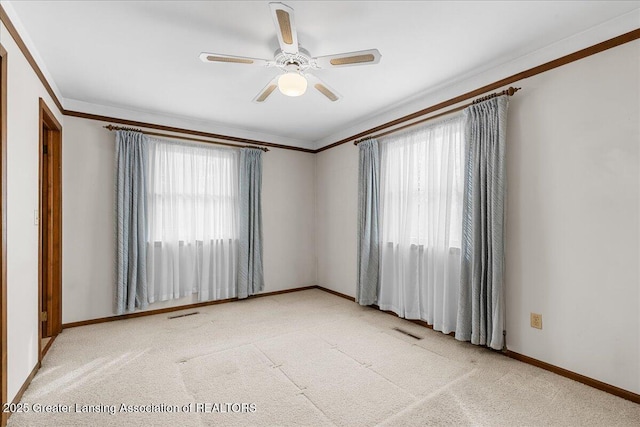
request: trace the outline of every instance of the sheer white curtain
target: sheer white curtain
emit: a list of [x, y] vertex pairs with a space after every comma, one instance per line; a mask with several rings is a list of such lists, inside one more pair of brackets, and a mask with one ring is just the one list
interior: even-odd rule
[[239, 151], [211, 146], [186, 144], [150, 138], [149, 149], [149, 203], [148, 264], [148, 292], [149, 302], [162, 301], [197, 293], [200, 301], [231, 298], [236, 296], [236, 274], [238, 254], [238, 214], [239, 198], [238, 189]]
[[378, 304], [382, 310], [390, 310], [402, 317], [423, 320], [434, 326], [435, 330], [447, 333], [455, 330], [459, 294], [462, 201], [463, 189], [464, 123], [461, 114], [451, 119], [380, 140], [380, 217], [381, 231], [380, 288]]

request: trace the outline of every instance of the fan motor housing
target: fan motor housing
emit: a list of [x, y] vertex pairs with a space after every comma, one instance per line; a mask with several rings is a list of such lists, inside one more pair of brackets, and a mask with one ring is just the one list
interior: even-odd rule
[[274, 55], [274, 61], [276, 66], [286, 71], [290, 69], [291, 65], [295, 65], [300, 72], [309, 69], [317, 69], [317, 66], [309, 53], [306, 49], [299, 47], [297, 54], [289, 54], [284, 52], [280, 49], [277, 49]]

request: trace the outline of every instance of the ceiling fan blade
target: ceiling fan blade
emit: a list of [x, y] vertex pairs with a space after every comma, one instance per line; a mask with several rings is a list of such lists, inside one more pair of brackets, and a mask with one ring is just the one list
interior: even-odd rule
[[271, 9], [273, 19], [276, 29], [278, 39], [282, 52], [290, 54], [298, 54], [298, 41], [294, 18], [294, 12], [292, 8], [282, 3], [271, 2], [269, 5]]
[[314, 75], [306, 73], [305, 76], [310, 84], [312, 86], [319, 92], [332, 102], [336, 102], [341, 99], [341, 95], [336, 91], [320, 79]]
[[202, 61], [208, 63], [229, 63], [250, 65], [267, 66], [270, 64], [270, 61], [265, 60], [256, 58], [235, 56], [223, 54], [203, 52], [199, 56]]
[[366, 65], [375, 64], [379, 62], [381, 58], [380, 52], [376, 49], [371, 49], [367, 50], [324, 56], [314, 58], [319, 68], [329, 68], [350, 66], [359, 65]]
[[253, 102], [257, 103], [261, 103], [265, 102], [270, 95], [277, 89], [277, 81], [279, 76], [277, 76], [271, 80], [258, 94], [253, 100]]

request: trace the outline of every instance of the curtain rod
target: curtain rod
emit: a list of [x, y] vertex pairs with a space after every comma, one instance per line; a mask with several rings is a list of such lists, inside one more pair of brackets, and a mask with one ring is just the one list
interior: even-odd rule
[[122, 127], [110, 124], [108, 125], [102, 126], [110, 131], [115, 131], [119, 130], [139, 132], [147, 135], [154, 136], [167, 137], [167, 138], [201, 142], [205, 143], [221, 145], [238, 148], [256, 148], [267, 152], [270, 150], [265, 147], [258, 147], [243, 145], [239, 145], [216, 141], [212, 141], [201, 139], [196, 138], [179, 136], [161, 133], [144, 131], [138, 128]]
[[436, 118], [462, 110], [472, 105], [503, 95], [513, 96], [513, 95], [522, 88], [509, 87], [508, 89], [479, 98], [478, 98], [471, 102], [455, 108], [446, 111], [400, 127], [388, 131], [358, 139], [353, 144], [357, 146], [362, 141], [374, 138], [379, 138], [416, 125], [432, 120]]

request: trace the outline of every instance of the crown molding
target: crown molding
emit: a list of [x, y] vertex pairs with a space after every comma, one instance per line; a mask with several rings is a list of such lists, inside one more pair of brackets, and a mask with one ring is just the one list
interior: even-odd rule
[[226, 126], [222, 124], [195, 120], [184, 117], [168, 115], [156, 112], [150, 112], [91, 103], [65, 98], [64, 101], [65, 109], [63, 113], [68, 116], [82, 117], [148, 128], [166, 130], [173, 127], [173, 131], [217, 138], [231, 141], [268, 146], [270, 147], [312, 152], [315, 148], [312, 142], [294, 139]]
[[7, 30], [31, 66], [52, 99], [60, 111], [63, 112], [63, 106], [60, 101], [62, 98], [61, 93], [46, 67], [39, 53], [10, 2], [4, 0], [0, 2], [0, 20], [5, 26]]
[[[454, 100], [460, 102], [500, 88], [492, 83], [502, 81], [502, 87], [517, 81], [509, 78], [523, 75], [540, 68], [536, 74], [549, 70], [541, 67], [585, 50], [584, 56], [572, 58], [572, 62], [602, 51], [586, 51], [592, 48], [627, 34], [637, 32], [640, 19], [640, 8], [553, 44], [505, 63], [489, 64], [482, 70], [462, 76], [437, 87], [418, 93], [410, 99], [388, 107], [369, 118], [358, 121], [338, 132], [316, 141], [317, 150], [321, 151], [359, 138], [389, 123], [398, 121], [409, 116], [415, 116], [416, 112], [426, 111], [424, 114], [455, 104]], [[485, 90], [478, 93], [478, 88]]]

